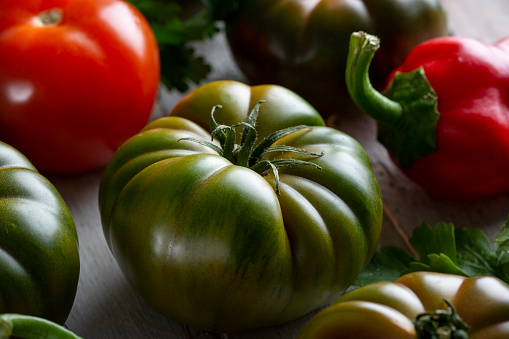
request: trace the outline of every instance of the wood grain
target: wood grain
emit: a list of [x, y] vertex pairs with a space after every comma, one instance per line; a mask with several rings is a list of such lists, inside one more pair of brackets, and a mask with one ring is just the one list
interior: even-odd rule
[[[285, 325], [244, 333], [225, 334], [221, 336], [202, 332], [165, 318], [154, 311], [139, 297], [126, 281], [110, 253], [103, 237], [97, 199], [101, 170], [78, 176], [49, 176], [66, 201], [74, 218], [80, 239], [80, 254], [82, 266], [77, 296], [66, 325], [85, 339], [144, 338], [233, 338], [239, 339], [262, 338], [296, 338], [303, 326], [315, 312]], [[366, 149], [370, 156], [381, 187], [385, 203], [407, 234], [424, 220], [433, 225], [440, 221], [452, 222], [458, 227], [481, 227], [493, 238], [505, 221], [509, 212], [509, 195], [497, 197], [474, 203], [459, 203], [434, 200], [406, 178], [390, 161], [385, 150], [375, 139], [375, 123], [365, 115], [332, 122], [331, 124], [355, 137]], [[447, 10], [452, 34], [472, 37], [491, 43], [509, 34], [509, 0], [442, 0], [443, 6]], [[199, 52], [211, 62], [213, 70], [207, 81], [223, 79], [247, 81], [236, 67], [229, 53], [223, 34], [218, 34], [215, 38], [197, 46]], [[183, 97], [181, 93], [162, 91], [154, 111], [152, 119], [165, 115]], [[405, 246], [389, 219], [385, 217], [381, 243]]]

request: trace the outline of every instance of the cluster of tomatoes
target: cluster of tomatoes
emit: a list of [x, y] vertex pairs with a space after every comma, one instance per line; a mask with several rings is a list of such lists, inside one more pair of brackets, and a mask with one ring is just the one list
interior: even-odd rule
[[[0, 141], [0, 191], [4, 196], [22, 198], [8, 204], [0, 213], [9, 217], [1, 230], [11, 233], [10, 247], [0, 239], [1, 249], [12, 256], [4, 260], [4, 251], [0, 251], [0, 312], [26, 312], [60, 322], [65, 321], [74, 299], [79, 272], [78, 239], [72, 218], [60, 194], [37, 171], [67, 175], [104, 168], [99, 190], [99, 205], [106, 242], [128, 280], [155, 310], [166, 316], [209, 332], [243, 331], [288, 322], [336, 300], [350, 286], [374, 254], [380, 237], [383, 209], [380, 189], [367, 153], [355, 139], [325, 124], [322, 115], [304, 97], [321, 106], [345, 91], [343, 68], [329, 65], [346, 56], [347, 47], [329, 54], [331, 33], [341, 29], [333, 24], [324, 33], [320, 26], [332, 0], [318, 6], [300, 43], [282, 33], [277, 51], [299, 54], [283, 67], [281, 61], [254, 54], [261, 42], [245, 39], [259, 23], [255, 2], [245, 7], [250, 18], [231, 20], [226, 29], [233, 53], [248, 76], [273, 75], [266, 83], [295, 84], [297, 93], [279, 85], [249, 86], [232, 80], [208, 83], [187, 94], [173, 109], [170, 116], [149, 122], [160, 80], [160, 63], [157, 42], [148, 22], [135, 7], [121, 0], [1, 1], [0, 6]], [[343, 312], [341, 306], [318, 316], [302, 334], [307, 338], [335, 331], [360, 337], [360, 324], [367, 301]], [[419, 306], [406, 313], [413, 315], [427, 310], [414, 294], [423, 290], [422, 300], [435, 292], [432, 282], [450, 279], [455, 290], [436, 293], [451, 298], [471, 282], [457, 278], [419, 275], [411, 280], [420, 284], [409, 298], [395, 302], [400, 309], [410, 300]], [[397, 58], [388, 51], [404, 53], [417, 42], [402, 34], [390, 38], [390, 29], [380, 31], [389, 43], [381, 63]], [[428, 7], [422, 16], [434, 19], [424, 24], [411, 16], [405, 18], [416, 25], [414, 35], [424, 39], [446, 27]], [[357, 297], [390, 304], [397, 293], [383, 293], [384, 287], [358, 292]], [[349, 13], [368, 30], [378, 25], [369, 21], [357, 5], [348, 6]], [[271, 70], [260, 72], [245, 57], [253, 54]], [[276, 31], [277, 17], [270, 17], [254, 30], [266, 29]], [[369, 13], [390, 12], [394, 9], [365, 2]], [[37, 222], [26, 214], [34, 205], [41, 209]], [[17, 243], [31, 249], [15, 256]], [[409, 337], [416, 336], [414, 328], [400, 331]], [[295, 72], [299, 62], [305, 64], [305, 72]], [[377, 313], [391, 319], [393, 310]], [[338, 330], [338, 317], [348, 326]], [[393, 15], [416, 12], [400, 9]], [[433, 307], [445, 308], [434, 299]], [[323, 40], [311, 39], [311, 35], [322, 36]], [[467, 306], [459, 310], [468, 316]], [[258, 40], [270, 33], [260, 32]], [[504, 289], [490, 280], [489, 285]], [[284, 80], [274, 77], [285, 73]], [[322, 83], [332, 87], [324, 91]]]

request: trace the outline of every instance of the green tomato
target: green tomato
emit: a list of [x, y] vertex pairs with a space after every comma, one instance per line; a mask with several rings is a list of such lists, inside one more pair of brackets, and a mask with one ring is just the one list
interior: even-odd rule
[[[361, 145], [346, 134], [325, 126], [319, 114], [301, 97], [279, 86], [249, 86], [236, 82], [222, 81], [207, 84], [190, 93], [179, 102], [169, 116], [153, 122], [119, 148], [107, 166], [100, 185], [99, 200], [104, 233], [111, 251], [128, 280], [155, 310], [168, 317], [206, 331], [222, 332], [243, 331], [287, 322], [335, 300], [354, 280], [371, 258], [379, 239], [382, 219], [381, 193], [368, 157]], [[227, 152], [221, 156], [216, 152], [222, 140], [212, 148], [204, 144], [211, 141], [211, 133], [199, 125], [208, 126], [213, 105], [221, 105], [214, 115], [219, 126], [251, 122], [249, 113], [261, 99], [256, 126], [258, 138], [253, 147], [264, 144], [261, 140], [278, 130], [304, 124], [313, 127], [297, 128], [273, 143], [273, 151], [262, 156], [257, 163], [246, 166], [239, 165], [240, 157], [228, 160]], [[287, 164], [288, 159], [301, 165], [271, 170], [271, 165]], [[232, 129], [220, 127], [215, 136]], [[286, 151], [275, 151], [284, 144]], [[239, 125], [234, 129], [243, 129], [247, 125]]]
[[64, 323], [72, 307], [77, 289], [80, 267], [77, 232], [72, 217], [64, 200], [52, 184], [36, 170], [26, 157], [7, 144], [0, 142], [0, 230], [1, 234], [0, 239], [0, 313], [20, 313], [44, 318], [60, 323]]
[[[337, 339], [406, 338], [410, 339], [425, 338], [441, 338], [436, 333], [452, 331], [457, 335], [449, 338], [468, 338], [463, 336], [466, 331], [471, 339], [501, 339], [509, 337], [509, 286], [497, 278], [489, 276], [479, 276], [468, 278], [461, 276], [431, 272], [416, 272], [405, 275], [393, 282], [376, 282], [347, 293], [338, 299], [335, 303], [321, 311], [310, 320], [299, 335], [299, 339], [309, 339], [332, 338]], [[442, 328], [435, 333], [428, 330]]]

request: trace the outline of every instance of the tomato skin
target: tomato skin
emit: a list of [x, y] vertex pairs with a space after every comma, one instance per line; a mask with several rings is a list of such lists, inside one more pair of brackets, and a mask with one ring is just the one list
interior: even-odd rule
[[238, 66], [252, 83], [257, 84], [269, 83], [284, 86], [298, 93], [313, 105], [324, 116], [356, 111], [345, 86], [345, 70], [350, 34], [355, 31], [364, 31], [379, 36], [384, 44], [373, 60], [370, 76], [381, 87], [391, 71], [401, 64], [408, 52], [419, 43], [431, 38], [448, 34], [446, 16], [438, 0], [414, 0], [410, 1], [388, 0], [245, 0], [239, 2], [239, 9], [231, 14], [226, 21], [226, 31], [229, 45]]
[[[149, 25], [139, 11], [129, 4], [120, 0], [59, 0], [37, 1], [0, 1], [0, 139], [12, 145], [28, 157], [41, 172], [76, 173], [97, 169], [104, 166], [118, 146], [147, 123], [154, 103], [159, 83], [159, 57], [157, 44]], [[55, 25], [42, 26], [38, 19], [39, 15], [52, 9], [61, 9], [62, 21]]]
[[330, 306], [321, 311], [310, 320], [299, 335], [299, 339], [338, 338], [373, 338], [373, 332], [379, 338], [418, 338], [412, 321], [418, 314], [447, 308], [442, 299], [450, 301], [463, 321], [470, 326], [470, 339], [500, 339], [509, 337], [509, 286], [497, 278], [489, 276], [479, 276], [468, 278], [454, 275], [431, 272], [416, 272], [402, 276], [394, 282], [379, 282], [370, 284], [345, 294]]
[[80, 268], [78, 235], [70, 212], [62, 197], [52, 184], [33, 167], [26, 157], [7, 144], [0, 142], [0, 231], [2, 235], [0, 239], [0, 313], [18, 313], [42, 317], [63, 324], [67, 317], [73, 304], [77, 288]]
[[[382, 217], [381, 194], [366, 153], [354, 139], [336, 130], [324, 126], [321, 116], [300, 97], [278, 86], [251, 87], [237, 82], [227, 81], [207, 84], [190, 93], [175, 107], [170, 116], [153, 121], [119, 148], [106, 168], [100, 185], [99, 202], [104, 233], [112, 253], [127, 278], [151, 306], [163, 315], [206, 331], [221, 332], [243, 331], [287, 322], [336, 299], [353, 281], [370, 259], [378, 243]], [[257, 127], [261, 136], [276, 130], [305, 123], [314, 127], [291, 133], [274, 144], [299, 147], [312, 152], [325, 152], [321, 157], [292, 153], [292, 158], [311, 161], [322, 167], [300, 166], [280, 169], [280, 196], [276, 195], [274, 175], [262, 176], [251, 169], [235, 165], [201, 144], [179, 139], [190, 136], [210, 141], [210, 133], [197, 124], [210, 119], [212, 105], [223, 105], [215, 117], [219, 124], [235, 124], [243, 120], [259, 99], [267, 100], [260, 109]], [[269, 156], [270, 160], [289, 156], [279, 152]], [[270, 117], [279, 123], [270, 125]], [[197, 118], [191, 120], [181, 115]]]

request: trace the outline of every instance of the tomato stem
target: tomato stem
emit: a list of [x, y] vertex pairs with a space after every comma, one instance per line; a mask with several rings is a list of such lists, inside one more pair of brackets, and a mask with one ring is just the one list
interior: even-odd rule
[[0, 317], [0, 338], [7, 339], [13, 336], [17, 338], [34, 339], [81, 339], [81, 338], [69, 330], [48, 320], [32, 316], [17, 314], [2, 314]]
[[468, 331], [469, 327], [456, 312], [455, 308], [449, 301], [444, 299], [444, 302], [448, 305], [448, 310], [437, 310], [433, 312], [428, 312], [420, 314], [416, 317], [414, 323], [417, 335], [419, 339], [468, 339], [469, 337]]
[[63, 10], [59, 8], [53, 8], [42, 12], [37, 16], [37, 23], [41, 26], [55, 26], [61, 23], [63, 19]]
[[[236, 165], [250, 168], [260, 174], [270, 171], [273, 173], [276, 181], [276, 192], [279, 196], [279, 179], [278, 168], [283, 167], [307, 165], [320, 169], [320, 166], [308, 161], [289, 159], [282, 159], [270, 161], [262, 159], [265, 154], [272, 152], [289, 152], [309, 155], [319, 157], [323, 156], [323, 152], [319, 154], [293, 147], [284, 145], [272, 146], [277, 140], [296, 131], [306, 128], [311, 128], [308, 126], [300, 125], [273, 132], [254, 147], [257, 138], [256, 123], [261, 104], [265, 101], [260, 101], [255, 106], [250, 113], [246, 122], [242, 122], [236, 125], [230, 126], [222, 125], [218, 124], [214, 117], [214, 113], [223, 107], [217, 105], [212, 108], [210, 125], [212, 140], [213, 142], [214, 136], [219, 141], [220, 147], [211, 142], [190, 137], [179, 139], [179, 141], [185, 140], [195, 142], [206, 146], [212, 149], [231, 162]], [[235, 130], [239, 127], [244, 127], [242, 134], [240, 145], [235, 144], [236, 136]]]

